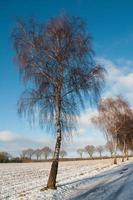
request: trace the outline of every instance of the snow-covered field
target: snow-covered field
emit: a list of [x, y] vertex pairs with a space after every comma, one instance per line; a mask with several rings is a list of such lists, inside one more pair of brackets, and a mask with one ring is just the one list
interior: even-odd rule
[[[57, 190], [50, 190], [42, 192], [39, 190], [46, 185], [50, 168], [51, 163], [32, 163], [4, 164], [0, 164], [0, 200], [6, 200], [4, 199], [15, 200], [61, 200], [70, 199], [71, 193], [73, 194], [73, 191], [81, 185], [81, 187], [86, 184], [88, 178], [90, 179], [102, 172], [106, 172], [106, 171], [115, 167], [117, 167], [111, 163], [114, 162], [110, 159], [107, 160], [75, 161], [60, 162], [57, 180]], [[80, 192], [78, 190], [77, 194]], [[119, 162], [120, 164], [120, 159]]]

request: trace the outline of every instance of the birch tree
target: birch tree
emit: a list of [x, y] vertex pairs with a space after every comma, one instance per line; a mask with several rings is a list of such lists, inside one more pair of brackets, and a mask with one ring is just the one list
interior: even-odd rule
[[92, 104], [97, 103], [104, 83], [105, 70], [100, 65], [95, 62], [91, 42], [91, 38], [86, 29], [86, 25], [82, 19], [78, 17], [64, 16], [61, 15], [48, 20], [48, 22], [39, 24], [34, 20], [30, 20], [29, 22], [19, 21], [14, 29], [13, 34], [12, 33], [14, 47], [16, 51], [16, 58], [20, 71], [21, 76], [27, 86], [27, 88], [22, 95], [18, 103], [18, 109], [20, 114], [23, 113], [29, 117], [30, 121], [37, 121], [37, 115], [38, 115], [40, 126], [49, 126], [54, 133], [55, 131], [56, 141], [53, 160], [47, 185], [47, 188], [56, 189], [56, 179], [58, 168], [58, 163], [62, 137], [66, 136], [66, 138], [71, 136], [71, 132], [75, 126], [76, 118], [84, 107], [86, 101]]
[[127, 135], [127, 131], [126, 130], [124, 131], [125, 128], [127, 128], [127, 125], [125, 124], [129, 123], [131, 126], [130, 116], [132, 116], [132, 112], [127, 101], [123, 98], [123, 97], [119, 96], [115, 98], [108, 98], [101, 101], [99, 105], [99, 115], [95, 117], [92, 118], [92, 122], [98, 126], [104, 132], [107, 139], [107, 141], [111, 141], [113, 145], [114, 152], [114, 164], [117, 164], [117, 158], [116, 156], [117, 148], [119, 148], [120, 144], [123, 144], [123, 154], [124, 154], [126, 146], [126, 140], [128, 139], [129, 135]]

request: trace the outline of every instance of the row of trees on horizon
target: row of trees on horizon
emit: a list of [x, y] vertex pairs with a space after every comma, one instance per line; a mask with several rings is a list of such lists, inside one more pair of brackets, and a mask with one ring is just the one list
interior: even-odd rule
[[[54, 152], [50, 147], [46, 146], [44, 148], [38, 149], [34, 149], [28, 148], [24, 150], [22, 150], [22, 152], [19, 157], [13, 157], [10, 153], [6, 152], [0, 152], [0, 162], [8, 162], [9, 160], [16, 161], [20, 161], [28, 159], [29, 160], [34, 160], [36, 159], [37, 161], [42, 160], [53, 159], [54, 155]], [[114, 145], [113, 142], [109, 141], [104, 145], [97, 145], [99, 146], [89, 145], [85, 146], [85, 148], [80, 148], [76, 150], [77, 154], [81, 159], [86, 158], [88, 157], [92, 159], [95, 158], [100, 158], [109, 157], [114, 157], [115, 153]], [[68, 153], [66, 150], [62, 149], [60, 152], [60, 158], [64, 158], [67, 156], [69, 159], [68, 155]], [[119, 152], [117, 156], [122, 156], [124, 150], [120, 147], [119, 149], [118, 147]], [[132, 156], [133, 148], [130, 148], [130, 156], [131, 154]], [[128, 160], [128, 152], [126, 152], [126, 157]], [[88, 156], [84, 156], [84, 154]], [[123, 161], [123, 157], [122, 157], [122, 161]]]
[[[83, 158], [83, 154], [85, 153], [89, 155], [90, 158], [93, 158], [94, 153], [98, 153], [97, 154], [98, 157], [102, 157], [103, 153], [103, 152], [107, 152], [107, 151], [109, 152], [111, 157], [113, 156], [113, 152], [114, 152], [112, 143], [110, 142], [109, 142], [105, 145], [98, 145], [100, 146], [88, 145], [84, 147], [86, 148], [80, 148], [76, 150], [77, 154], [81, 157], [79, 158]], [[44, 158], [46, 161], [49, 157], [52, 158], [54, 157], [54, 150], [53, 150], [49, 147], [47, 146], [41, 149], [29, 149], [31, 148], [23, 150], [21, 155], [19, 156], [22, 158], [35, 159], [36, 156], [36, 160], [39, 160]], [[63, 158], [67, 156], [68, 154], [69, 153], [65, 150], [61, 150], [60, 153], [60, 158]]]
[[[44, 148], [38, 149], [29, 149], [31, 148], [23, 150], [21, 155], [19, 156], [23, 159], [26, 158], [30, 159], [30, 160], [35, 158], [36, 156], [36, 160], [39, 160], [44, 158], [46, 161], [49, 157], [53, 158], [54, 156], [54, 152], [50, 147], [46, 146]], [[60, 157], [63, 158], [67, 155], [67, 152], [66, 151], [62, 149], [60, 152]]]

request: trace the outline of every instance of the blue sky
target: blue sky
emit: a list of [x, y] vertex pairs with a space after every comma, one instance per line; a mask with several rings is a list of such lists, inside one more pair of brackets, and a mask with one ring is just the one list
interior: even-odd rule
[[[111, 95], [123, 94], [128, 99], [132, 107], [133, 97], [132, 91], [133, 79], [133, 1], [131, 0], [107, 0], [40, 0], [0, 0], [0, 22], [1, 26], [0, 37], [0, 89], [1, 93], [0, 98], [0, 150], [7, 150], [15, 154], [28, 146], [34, 148], [46, 145], [53, 145], [54, 140], [52, 136], [47, 134], [46, 130], [41, 130], [37, 125], [34, 127], [30, 127], [26, 119], [20, 119], [17, 114], [16, 104], [23, 88], [17, 68], [14, 62], [14, 51], [12, 47], [11, 33], [14, 26], [16, 17], [27, 19], [32, 16], [37, 18], [39, 22], [46, 21], [51, 17], [63, 13], [80, 16], [86, 21], [88, 29], [93, 38], [93, 44], [97, 60], [103, 64], [109, 73], [108, 74], [107, 82], [105, 90], [103, 94], [104, 97]], [[70, 145], [65, 142], [65, 148], [70, 150], [72, 156], [76, 148], [85, 146], [88, 143], [103, 144], [104, 140], [100, 133], [90, 124], [89, 117], [94, 111], [87, 108], [86, 112], [82, 114], [81, 118], [79, 120], [79, 127]]]

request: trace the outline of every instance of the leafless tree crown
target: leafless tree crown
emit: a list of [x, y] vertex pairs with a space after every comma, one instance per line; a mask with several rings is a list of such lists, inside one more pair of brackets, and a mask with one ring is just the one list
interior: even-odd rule
[[37, 113], [39, 113], [39, 121], [42, 126], [48, 125], [48, 124], [52, 125], [55, 119], [56, 99], [56, 94], [57, 90], [60, 91], [60, 95], [59, 99], [61, 102], [61, 125], [63, 131], [70, 131], [74, 126], [74, 122], [76, 119], [76, 115], [79, 114], [80, 107], [84, 105], [84, 97], [86, 97], [86, 102], [90, 101], [92, 104], [98, 100], [104, 81], [105, 70], [94, 61], [91, 43], [91, 38], [86, 31], [85, 23], [78, 17], [59, 16], [51, 19], [48, 23], [37, 24], [35, 20], [30, 20], [28, 24], [23, 21], [19, 21], [12, 34], [15, 49], [17, 54], [16, 59], [19, 65], [21, 75], [24, 81], [29, 87], [22, 95], [18, 103], [19, 113], [24, 113], [34, 120]]

